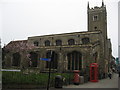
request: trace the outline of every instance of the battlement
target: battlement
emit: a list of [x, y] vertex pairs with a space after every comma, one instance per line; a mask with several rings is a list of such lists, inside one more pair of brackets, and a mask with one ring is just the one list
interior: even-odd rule
[[92, 11], [94, 10], [95, 11], [98, 10], [96, 11], [106, 10], [106, 6], [102, 7], [101, 5], [101, 7], [95, 6], [96, 7], [92, 7], [87, 10]]
[[97, 11], [102, 10], [106, 10], [106, 4], [105, 6], [103, 1], [102, 0], [102, 5], [100, 7], [96, 6], [93, 7], [89, 7], [89, 1], [88, 4], [88, 11], [99, 10]]

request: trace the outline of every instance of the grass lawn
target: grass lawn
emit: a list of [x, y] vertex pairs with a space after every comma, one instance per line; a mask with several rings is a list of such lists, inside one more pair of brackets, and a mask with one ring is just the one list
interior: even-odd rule
[[[2, 71], [2, 83], [5, 84], [34, 84], [34, 85], [38, 84], [42, 86], [43, 86], [47, 85], [48, 77], [48, 73], [41, 73], [37, 74], [33, 73], [28, 74], [24, 74], [21, 72], [16, 72], [6, 71]], [[68, 84], [71, 79], [72, 81], [73, 75], [74, 74], [62, 73], [51, 73], [51, 77], [50, 84], [52, 87], [54, 84], [55, 76], [58, 75], [62, 75], [65, 79], [65, 80], [64, 84]]]

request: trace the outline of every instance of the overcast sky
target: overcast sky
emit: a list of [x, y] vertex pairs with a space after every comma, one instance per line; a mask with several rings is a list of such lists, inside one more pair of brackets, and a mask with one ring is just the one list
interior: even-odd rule
[[[63, 33], [76, 32], [87, 31], [87, 2], [89, 1], [90, 7], [99, 6], [101, 6], [102, 2], [102, 0], [2, 0], [0, 2], [0, 38], [2, 38], [2, 47], [4, 44], [8, 44], [10, 41], [15, 40], [24, 40], [32, 36], [38, 36], [42, 35], [55, 34]], [[104, 0], [104, 2], [107, 8], [107, 22], [108, 28], [107, 26], [108, 32], [108, 38], [111, 38], [113, 54], [113, 56], [117, 57], [118, 55], [118, 1], [120, 0]]]

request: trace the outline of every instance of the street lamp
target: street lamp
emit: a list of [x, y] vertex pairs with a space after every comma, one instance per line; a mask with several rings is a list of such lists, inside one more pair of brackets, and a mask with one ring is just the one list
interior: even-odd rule
[[120, 44], [118, 47], [118, 59], [119, 63], [117, 64], [120, 64]]

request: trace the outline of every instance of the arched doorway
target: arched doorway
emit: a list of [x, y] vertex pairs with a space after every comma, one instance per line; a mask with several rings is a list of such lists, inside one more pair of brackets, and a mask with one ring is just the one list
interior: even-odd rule
[[[58, 54], [53, 51], [53, 55], [54, 53], [53, 57], [54, 56], [52, 61], [51, 62], [51, 68], [53, 69], [57, 69], [58, 63]], [[48, 51], [46, 54], [46, 58], [51, 58], [51, 51]], [[46, 68], [49, 68], [49, 63], [50, 62], [46, 61]]]
[[81, 70], [82, 66], [82, 54], [80, 52], [74, 51], [72, 52], [67, 54], [68, 60], [68, 70]]
[[34, 52], [30, 52], [30, 57], [31, 63], [31, 67], [37, 67], [38, 61], [38, 54]]
[[12, 66], [20, 66], [21, 56], [19, 52], [13, 54], [12, 62]]

